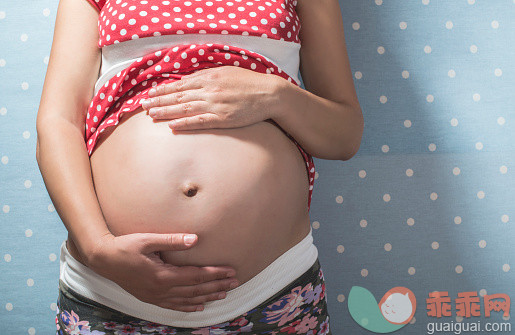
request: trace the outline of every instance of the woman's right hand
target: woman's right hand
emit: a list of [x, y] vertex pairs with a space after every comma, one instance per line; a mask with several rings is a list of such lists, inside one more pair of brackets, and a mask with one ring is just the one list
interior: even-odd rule
[[161, 307], [180, 311], [191, 312], [204, 309], [202, 303], [224, 298], [227, 290], [231, 289], [230, 284], [236, 281], [234, 268], [226, 266], [207, 266], [203, 267], [191, 266], [177, 266], [163, 262], [159, 255], [159, 251], [188, 249], [194, 245], [198, 239], [194, 233], [195, 239], [192, 244], [186, 244], [184, 238], [187, 234], [170, 234], [135, 233], [118, 236], [110, 234], [105, 235], [95, 244], [95, 248], [85, 259], [87, 266], [97, 273], [111, 280], [140, 300]]

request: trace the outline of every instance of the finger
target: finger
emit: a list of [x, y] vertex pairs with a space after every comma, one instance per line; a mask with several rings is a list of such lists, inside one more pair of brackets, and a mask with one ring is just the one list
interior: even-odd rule
[[[189, 248], [195, 244], [198, 239], [196, 234], [185, 234], [181, 233], [171, 234], [138, 233], [139, 237], [141, 238], [143, 243], [142, 252], [146, 254], [151, 253], [158, 251], [167, 251], [184, 250]], [[193, 240], [186, 238], [188, 236], [192, 236]]]
[[173, 105], [185, 102], [189, 102], [197, 100], [202, 100], [201, 89], [191, 89], [182, 91], [174, 92], [153, 97], [142, 101], [142, 107], [147, 110], [153, 107], [157, 107], [164, 106]]
[[[238, 280], [234, 278], [229, 278], [227, 279], [212, 281], [196, 285], [186, 286], [175, 286], [168, 291], [165, 295], [171, 299], [179, 299], [176, 301], [182, 304], [193, 303], [189, 300], [196, 298], [199, 298], [209, 296], [215, 294], [224, 293], [238, 286]], [[199, 303], [204, 302], [201, 300], [193, 300]]]
[[187, 130], [206, 129], [210, 129], [218, 127], [220, 126], [219, 117], [215, 114], [209, 113], [205, 113], [189, 117], [185, 117], [178, 119], [172, 120], [168, 122], [169, 127], [174, 130]]
[[172, 119], [189, 116], [193, 116], [207, 112], [208, 104], [204, 101], [194, 100], [196, 101], [185, 102], [177, 104], [169, 105], [161, 107], [152, 107], [149, 111], [149, 115], [153, 117], [153, 119]]
[[180, 91], [188, 90], [193, 89], [197, 89], [202, 87], [202, 83], [198, 81], [193, 78], [188, 78], [182, 79], [182, 76], [181, 79], [175, 81], [160, 85], [158, 85], [152, 89], [149, 90], [148, 95], [149, 97], [153, 97]]
[[202, 283], [224, 279], [230, 278], [234, 276], [236, 272], [231, 266], [207, 266], [203, 267], [191, 266], [178, 266], [164, 263], [166, 264], [161, 265], [169, 270], [161, 274], [163, 283], [169, 283], [174, 285], [172, 286], [186, 286], [202, 284]]
[[190, 297], [185, 297], [171, 296], [165, 300], [171, 304], [184, 306], [191, 305], [200, 305], [212, 301], [218, 300], [222, 300], [226, 298], [227, 294], [225, 291], [215, 292], [210, 294], [193, 297], [189, 298]]

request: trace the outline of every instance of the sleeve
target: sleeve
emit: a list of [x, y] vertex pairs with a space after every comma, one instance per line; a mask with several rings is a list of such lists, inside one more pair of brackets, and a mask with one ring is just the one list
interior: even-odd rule
[[106, 0], [85, 0], [87, 1], [93, 6], [100, 12], [105, 4]]

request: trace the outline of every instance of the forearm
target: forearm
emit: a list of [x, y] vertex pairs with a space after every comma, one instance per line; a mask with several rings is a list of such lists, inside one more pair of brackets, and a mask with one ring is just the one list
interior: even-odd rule
[[36, 151], [37, 161], [47, 190], [59, 216], [76, 244], [83, 259], [87, 260], [94, 248], [94, 243], [100, 237], [110, 233], [103, 217], [94, 189], [89, 158], [85, 146], [83, 134], [74, 124], [61, 118], [55, 117], [44, 120], [38, 120], [37, 127], [37, 147]]
[[361, 141], [364, 123], [361, 111], [357, 108], [323, 98], [312, 93], [281, 78], [273, 81], [273, 90], [278, 99], [269, 109], [273, 119], [285, 130], [292, 135], [301, 146], [314, 157], [333, 160], [348, 160], [358, 151]]

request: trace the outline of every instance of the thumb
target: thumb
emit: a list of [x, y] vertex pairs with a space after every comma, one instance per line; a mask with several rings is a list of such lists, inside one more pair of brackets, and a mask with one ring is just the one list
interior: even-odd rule
[[166, 234], [144, 233], [144, 240], [143, 253], [149, 253], [157, 251], [177, 251], [187, 249], [194, 245], [198, 239], [196, 234], [177, 233], [171, 234]]

